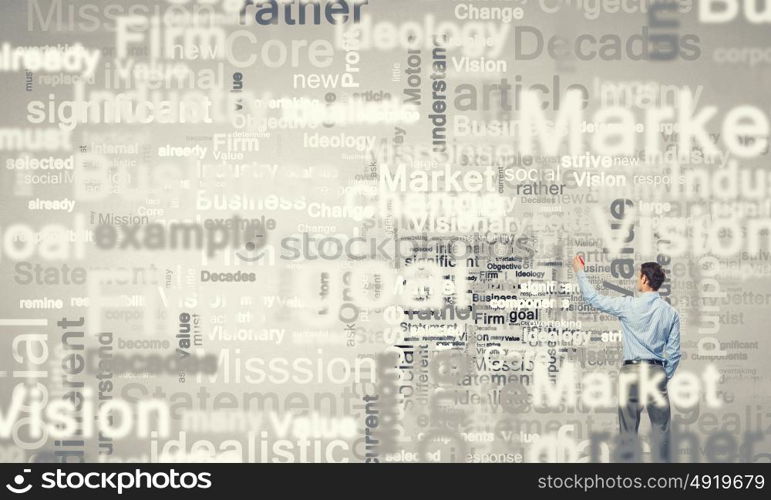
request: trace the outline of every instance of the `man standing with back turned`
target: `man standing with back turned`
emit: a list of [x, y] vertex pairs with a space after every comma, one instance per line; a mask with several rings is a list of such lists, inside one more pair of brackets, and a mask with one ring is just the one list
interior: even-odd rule
[[614, 298], [600, 295], [589, 282], [584, 270], [584, 261], [577, 255], [572, 261], [582, 296], [589, 305], [603, 312], [618, 317], [622, 325], [624, 362], [619, 373], [619, 425], [621, 434], [637, 434], [643, 407], [647, 408], [652, 427], [653, 449], [660, 461], [669, 461], [670, 407], [667, 391], [667, 382], [674, 374], [680, 360], [680, 317], [678, 312], [656, 292], [665, 280], [665, 274], [658, 262], [649, 262], [642, 264], [637, 277], [637, 289], [640, 293], [637, 297], [627, 296]]

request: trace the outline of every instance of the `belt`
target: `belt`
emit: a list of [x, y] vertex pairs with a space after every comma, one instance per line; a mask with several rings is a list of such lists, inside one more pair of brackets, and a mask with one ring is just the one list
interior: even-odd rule
[[655, 365], [664, 366], [664, 362], [659, 360], [651, 359], [638, 359], [634, 360], [625, 360], [623, 364], [626, 365], [637, 365], [643, 363], [651, 364]]

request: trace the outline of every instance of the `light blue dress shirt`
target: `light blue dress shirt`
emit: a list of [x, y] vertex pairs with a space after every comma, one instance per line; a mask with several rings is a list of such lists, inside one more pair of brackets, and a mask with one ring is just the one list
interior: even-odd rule
[[680, 314], [656, 292], [644, 292], [637, 296], [608, 297], [599, 294], [591, 284], [584, 271], [577, 271], [577, 275], [579, 287], [584, 300], [593, 307], [608, 314], [618, 317], [622, 324], [624, 360], [647, 359], [664, 361], [668, 380], [673, 376], [681, 358], [680, 347]]

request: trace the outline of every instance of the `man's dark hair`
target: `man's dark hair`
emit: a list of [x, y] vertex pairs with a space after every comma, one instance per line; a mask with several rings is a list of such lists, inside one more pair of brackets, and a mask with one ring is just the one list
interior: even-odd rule
[[653, 290], [658, 290], [665, 280], [666, 276], [661, 266], [655, 262], [646, 262], [641, 265], [641, 273], [647, 277], [649, 285]]

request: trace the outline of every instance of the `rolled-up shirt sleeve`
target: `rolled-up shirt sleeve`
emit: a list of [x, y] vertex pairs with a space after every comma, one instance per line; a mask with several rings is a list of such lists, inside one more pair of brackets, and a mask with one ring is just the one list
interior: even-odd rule
[[679, 314], [676, 315], [668, 336], [665, 350], [665, 354], [667, 359], [666, 368], [667, 378], [671, 379], [677, 368], [681, 358], [680, 345], [680, 319]]
[[589, 281], [584, 271], [581, 270], [576, 273], [581, 294], [586, 303], [599, 310], [617, 317], [622, 317], [631, 298], [629, 297], [608, 297], [599, 294]]

